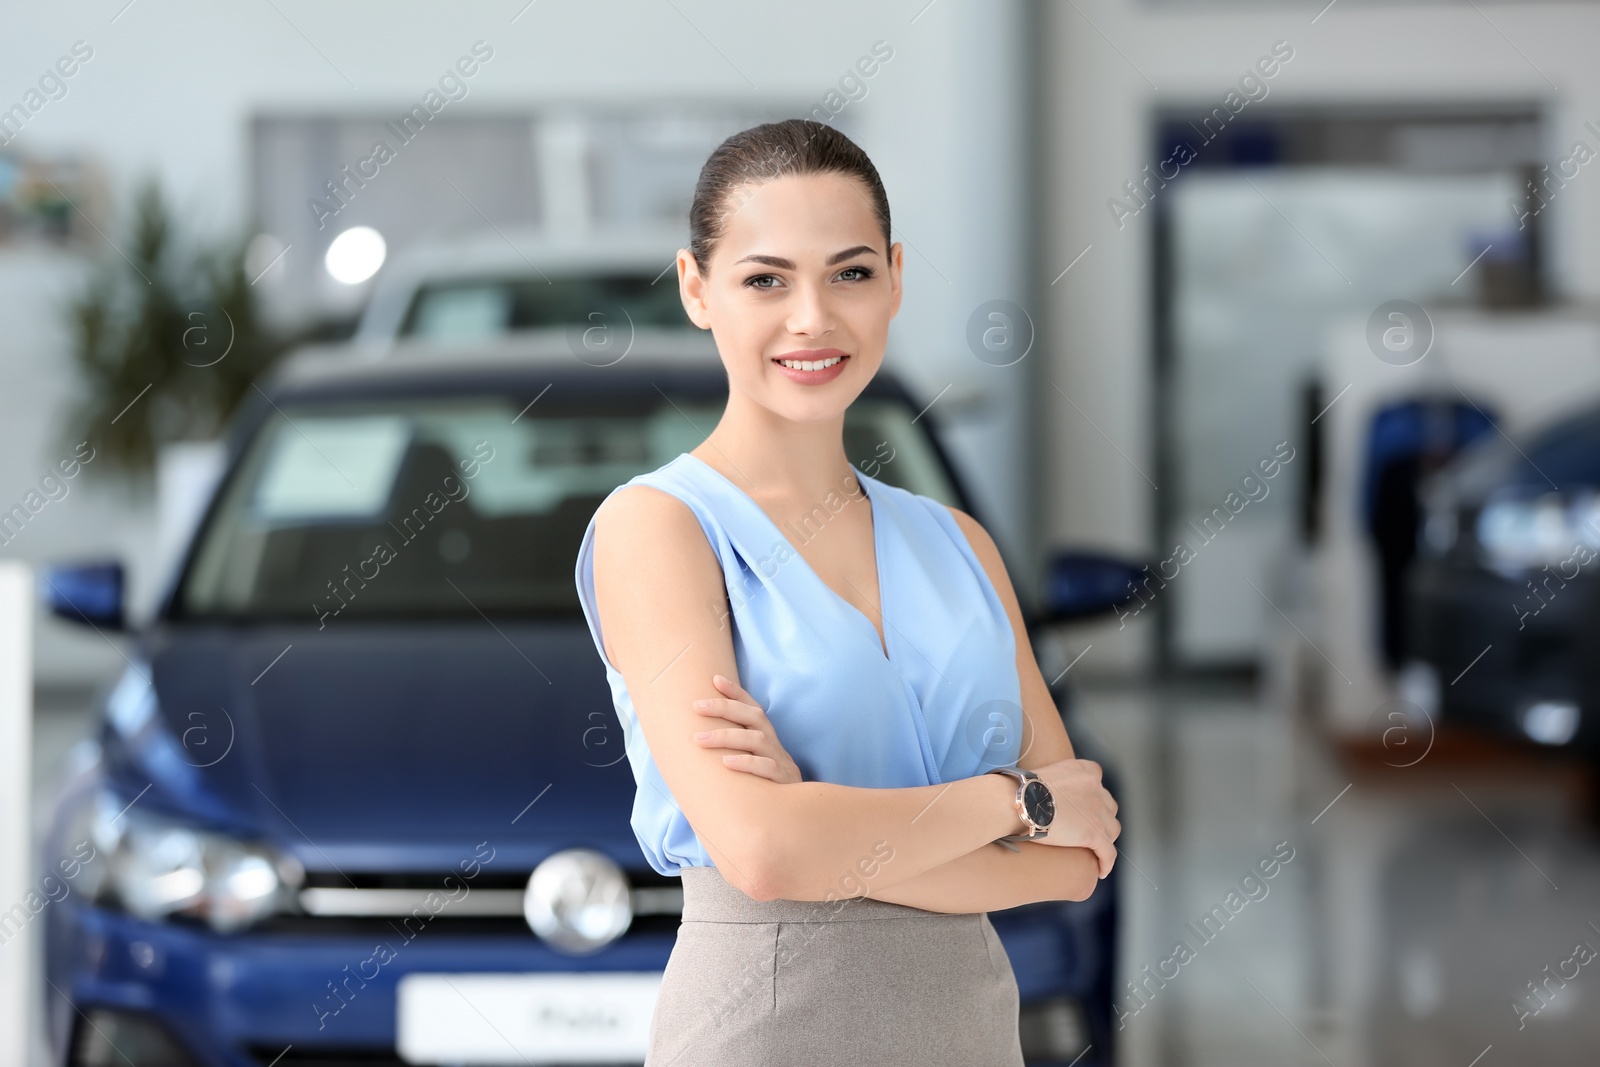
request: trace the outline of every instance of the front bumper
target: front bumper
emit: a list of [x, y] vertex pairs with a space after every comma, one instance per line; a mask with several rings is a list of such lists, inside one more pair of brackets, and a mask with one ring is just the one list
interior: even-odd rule
[[1569, 745], [1591, 749], [1600, 743], [1600, 664], [1595, 663], [1600, 637], [1600, 579], [1583, 572], [1561, 585], [1556, 578], [1537, 595], [1528, 586], [1529, 579], [1546, 580], [1544, 571], [1511, 578], [1486, 570], [1425, 559], [1417, 561], [1408, 580], [1408, 647], [1413, 657], [1431, 668], [1438, 681], [1439, 710], [1442, 720], [1528, 740], [1526, 714], [1539, 704], [1567, 704], [1577, 709], [1579, 726]]
[[[262, 931], [225, 935], [182, 923], [150, 923], [118, 912], [66, 900], [52, 918], [47, 963], [47, 1004], [56, 1065], [73, 1064], [73, 1052], [94, 1044], [108, 1024], [96, 1011], [110, 1010], [138, 1025], [155, 1026], [197, 1067], [307, 1067], [338, 1062], [396, 1065], [397, 984], [410, 973], [483, 973], [660, 972], [665, 966], [676, 936], [671, 932], [631, 932], [595, 955], [577, 957], [554, 951], [528, 933], [471, 934], [423, 930], [408, 941], [400, 934]], [[1115, 889], [1108, 878], [1090, 901], [1040, 905], [993, 913], [992, 921], [1012, 961], [1023, 1004], [1059, 1004], [1064, 997], [1081, 1004], [1093, 1037], [1098, 1004], [1109, 1004], [1112, 951], [1109, 933]], [[379, 941], [393, 946], [381, 965], [374, 962]], [[106, 1062], [124, 1062], [114, 1053]]]
[[[150, 923], [104, 909], [80, 906], [63, 934], [60, 959], [52, 951], [52, 981], [73, 1003], [51, 991], [49, 1017], [60, 1063], [66, 1062], [70, 1034], [84, 1028], [83, 1012], [96, 1008], [120, 1009], [156, 1021], [198, 1066], [261, 1067], [276, 1060], [281, 1067], [334, 1057], [393, 1058], [396, 1030], [396, 986], [402, 974], [439, 972], [540, 973], [615, 971], [658, 972], [664, 968], [675, 937], [669, 933], [629, 934], [593, 956], [578, 958], [549, 949], [531, 936], [467, 936], [424, 930], [408, 941], [401, 935], [247, 933], [225, 936], [188, 925]], [[391, 947], [380, 965], [374, 951], [381, 940]]]

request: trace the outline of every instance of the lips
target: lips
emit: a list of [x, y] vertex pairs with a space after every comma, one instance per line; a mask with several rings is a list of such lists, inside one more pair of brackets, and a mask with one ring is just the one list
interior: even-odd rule
[[795, 350], [773, 358], [774, 362], [790, 361], [813, 362], [820, 362], [837, 357], [848, 358], [848, 354], [839, 349], [829, 348], [828, 349], [806, 350]]
[[[850, 359], [849, 355], [841, 350], [829, 348], [814, 350], [798, 350], [786, 353], [772, 360], [779, 372], [798, 384], [807, 385], [822, 385], [833, 380], [842, 374]], [[797, 365], [785, 364], [785, 360]]]

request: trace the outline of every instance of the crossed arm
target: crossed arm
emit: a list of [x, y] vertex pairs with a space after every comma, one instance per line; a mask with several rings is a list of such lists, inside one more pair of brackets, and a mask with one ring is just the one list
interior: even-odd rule
[[[595, 591], [605, 653], [627, 682], [648, 747], [667, 786], [724, 877], [754, 899], [824, 900], [857, 894], [864, 881], [867, 895], [932, 911], [967, 912], [996, 910], [1038, 900], [1085, 899], [1097, 885], [1099, 862], [1091, 849], [1023, 843], [1015, 854], [991, 842], [1023, 828], [1013, 804], [1015, 783], [1003, 775], [982, 775], [941, 785], [894, 789], [856, 788], [821, 782], [775, 782], [723, 758], [731, 749], [696, 742], [692, 734], [707, 727], [743, 731], [741, 719], [695, 712], [693, 701], [710, 697], [725, 711], [741, 705], [714, 687], [713, 674], [738, 679], [731, 635], [726, 628], [722, 569], [693, 514], [676, 498], [646, 485], [614, 493], [596, 516], [594, 544]], [[975, 520], [952, 509], [1007, 608], [1015, 633], [1027, 728], [1021, 766], [1036, 767], [1073, 756], [1071, 746], [1032, 653], [1012, 588], [992, 541]]]

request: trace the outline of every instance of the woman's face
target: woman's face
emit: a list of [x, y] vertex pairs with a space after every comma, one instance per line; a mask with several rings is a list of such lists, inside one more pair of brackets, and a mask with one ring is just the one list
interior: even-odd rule
[[[899, 242], [887, 248], [865, 186], [853, 177], [832, 173], [783, 176], [731, 191], [724, 206], [724, 233], [714, 247], [704, 276], [687, 248], [678, 252], [680, 291], [686, 311], [697, 326], [711, 330], [729, 376], [730, 387], [779, 415], [801, 423], [839, 418], [881, 366], [890, 322], [900, 305], [902, 252]], [[780, 359], [817, 364], [842, 356], [835, 365], [817, 370], [784, 367]]]

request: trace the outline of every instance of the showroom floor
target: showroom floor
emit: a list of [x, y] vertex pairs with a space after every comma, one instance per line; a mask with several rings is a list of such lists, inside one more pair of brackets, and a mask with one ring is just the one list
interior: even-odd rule
[[[93, 699], [88, 695], [63, 695], [37, 697], [33, 724], [32, 817], [36, 842], [43, 837], [52, 796], [64, 775], [68, 754], [74, 744], [89, 736], [92, 719], [90, 709]], [[48, 1063], [42, 1027], [36, 1027], [33, 1063], [42, 1067]], [[41, 953], [41, 934], [36, 934], [32, 948], [36, 953]], [[32, 884], [37, 885], [44, 871], [36, 870]], [[40, 981], [35, 988], [34, 997], [39, 996]]]
[[[1362, 751], [1340, 754], [1314, 734], [1305, 715], [1261, 702], [1248, 685], [1089, 689], [1081, 697], [1078, 731], [1091, 733], [1117, 764], [1127, 845], [1122, 979], [1143, 981], [1140, 996], [1123, 987], [1120, 1064], [1162, 1067], [1330, 1064], [1336, 1067], [1491, 1067], [1514, 1064], [1591, 1064], [1600, 1041], [1600, 969], [1573, 961], [1579, 941], [1600, 949], [1600, 872], [1600, 843], [1576, 824], [1578, 776], [1548, 761], [1505, 754], [1500, 746], [1440, 744], [1413, 766], [1400, 768]], [[89, 719], [80, 701], [43, 705], [34, 720], [36, 823], [72, 744], [87, 733]], [[1540, 981], [1551, 991], [1535, 1000], [1527, 983]]]
[[[1581, 776], [1572, 768], [1442, 733], [1425, 759], [1393, 758], [1361, 748], [1343, 752], [1316, 737], [1305, 716], [1262, 704], [1246, 686], [1164, 690], [1090, 690], [1083, 696], [1081, 730], [1091, 730], [1122, 772], [1129, 870], [1122, 980], [1143, 979], [1142, 999], [1123, 987], [1124, 1026], [1119, 1061], [1127, 1065], [1431, 1065], [1592, 1064], [1600, 1041], [1600, 972], [1573, 960], [1578, 943], [1599, 948], [1600, 843], [1578, 825]], [[1294, 852], [1270, 880], [1247, 877], [1281, 842]], [[1224, 916], [1202, 931], [1202, 918], [1220, 904]], [[1548, 992], [1536, 1000], [1527, 983], [1546, 981]]]

